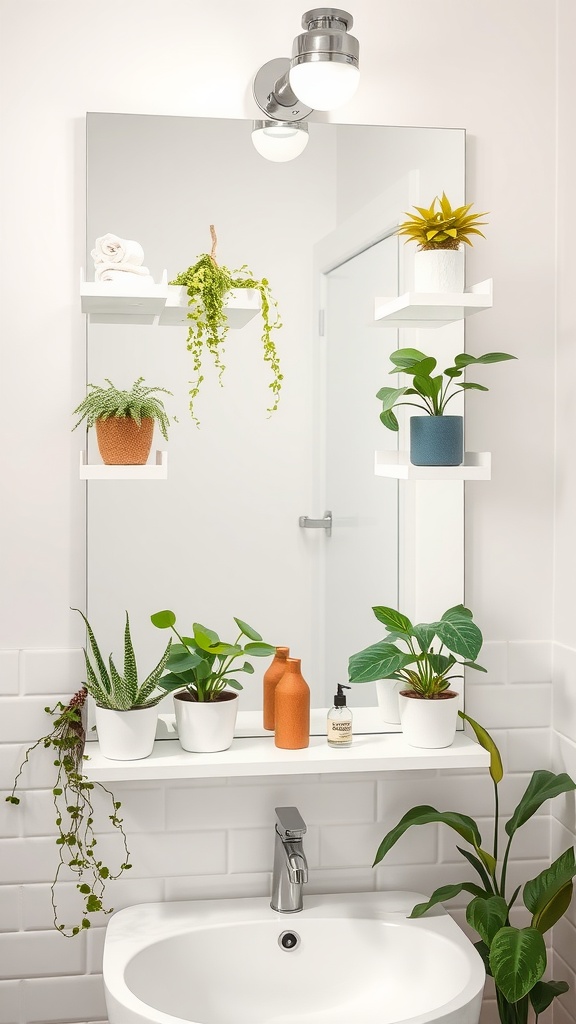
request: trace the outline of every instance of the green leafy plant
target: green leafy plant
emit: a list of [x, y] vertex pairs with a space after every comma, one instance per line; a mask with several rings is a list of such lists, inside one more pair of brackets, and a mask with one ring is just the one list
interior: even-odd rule
[[117, 389], [109, 379], [105, 379], [108, 387], [92, 384], [86, 385], [91, 390], [72, 413], [81, 417], [72, 429], [75, 430], [84, 419], [88, 428], [92, 428], [97, 420], [113, 418], [131, 418], [139, 427], [143, 418], [151, 418], [157, 421], [164, 439], [168, 440], [168, 429], [170, 422], [162, 400], [154, 392], [161, 392], [169, 395], [173, 393], [164, 388], [144, 386], [144, 377], [139, 377], [128, 391]]
[[422, 698], [433, 699], [448, 689], [452, 680], [462, 676], [464, 667], [485, 671], [475, 660], [481, 650], [483, 639], [481, 631], [473, 621], [472, 613], [461, 604], [446, 610], [438, 622], [413, 625], [406, 615], [388, 607], [376, 606], [373, 611], [377, 619], [386, 626], [387, 632], [383, 640], [351, 656], [349, 660], [349, 682], [360, 683], [386, 679], [404, 681], [407, 690], [412, 690]]
[[[241, 619], [233, 617], [240, 631], [235, 642], [231, 644], [221, 641], [217, 633], [198, 623], [193, 624], [191, 637], [181, 635], [175, 627], [176, 617], [173, 611], [163, 610], [151, 615], [152, 624], [161, 629], [171, 628], [179, 641], [172, 645], [167, 667], [169, 671], [159, 680], [159, 684], [167, 693], [185, 689], [196, 702], [216, 701], [227, 686], [240, 691], [244, 686], [236, 679], [231, 677], [229, 672], [253, 674], [254, 668], [248, 660], [240, 664], [235, 664], [239, 658], [252, 657], [268, 657], [276, 654], [276, 648], [264, 642], [260, 634]], [[240, 642], [244, 636], [248, 641], [243, 646]]]
[[124, 638], [124, 667], [122, 676], [117, 669], [110, 653], [109, 658], [109, 670], [106, 666], [90, 624], [83, 612], [78, 609], [73, 609], [81, 615], [85, 623], [95, 667], [93, 666], [86, 648], [84, 650], [87, 678], [85, 685], [89, 693], [100, 707], [121, 711], [155, 706], [165, 695], [164, 691], [157, 692], [159, 680], [168, 662], [172, 643], [170, 639], [165, 651], [157, 665], [141, 684], [139, 683], [136, 659], [130, 632], [129, 616], [127, 611]]
[[[536, 1022], [557, 996], [568, 991], [569, 986], [563, 981], [543, 981], [547, 960], [544, 935], [563, 916], [571, 902], [576, 865], [574, 849], [571, 845], [548, 867], [509, 894], [507, 875], [513, 839], [517, 832], [548, 800], [576, 790], [576, 784], [566, 773], [558, 774], [543, 770], [535, 771], [520, 802], [504, 826], [506, 840], [503, 858], [499, 857], [499, 786], [504, 776], [501, 757], [496, 745], [486, 730], [466, 714], [458, 713], [470, 725], [479, 743], [490, 755], [490, 774], [494, 789], [494, 814], [492, 850], [485, 850], [477, 823], [469, 816], [453, 811], [442, 812], [427, 804], [412, 808], [384, 838], [373, 862], [377, 865], [410, 827], [432, 823], [448, 825], [470, 848], [456, 847], [477, 874], [479, 881], [445, 885], [436, 890], [427, 902], [416, 905], [411, 912], [411, 918], [420, 917], [437, 904], [466, 893], [472, 896], [466, 911], [467, 922], [479, 933], [480, 939], [475, 945], [483, 960], [488, 974], [494, 978], [500, 1021], [504, 1024], [528, 1024], [531, 1008]], [[521, 890], [524, 908], [531, 916], [527, 927], [512, 926], [509, 914], [515, 905]]]
[[472, 204], [464, 205], [453, 209], [444, 192], [441, 198], [435, 197], [429, 208], [414, 206], [417, 214], [405, 212], [408, 220], [400, 224], [395, 233], [406, 236], [406, 241], [417, 242], [419, 250], [442, 249], [459, 249], [461, 241], [470, 246], [473, 244], [468, 236], [473, 234], [485, 237], [479, 229], [480, 225], [484, 226], [487, 222], [481, 220], [487, 213], [469, 214]]
[[[121, 805], [104, 785], [89, 780], [83, 772], [85, 733], [83, 710], [87, 695], [87, 688], [81, 688], [66, 705], [59, 701], [53, 708], [46, 707], [45, 712], [52, 717], [52, 729], [27, 749], [15, 779], [11, 794], [5, 798], [7, 802], [18, 806], [20, 800], [16, 795], [18, 783], [33, 751], [40, 747], [54, 752], [56, 775], [52, 789], [53, 800], [56, 816], [58, 863], [51, 889], [51, 896], [55, 928], [66, 937], [72, 937], [91, 926], [90, 915], [100, 912], [110, 914], [114, 908], [104, 908], [104, 895], [107, 882], [118, 878], [131, 867], [127, 839], [118, 812]], [[95, 826], [96, 811], [93, 802], [93, 795], [96, 790], [103, 792], [109, 804], [108, 819], [119, 834], [122, 852], [122, 862], [115, 872], [98, 859]], [[83, 907], [79, 923], [72, 926], [60, 923], [57, 902], [57, 887], [67, 870], [75, 880]]]
[[225, 366], [222, 360], [223, 348], [229, 328], [226, 306], [226, 296], [230, 289], [256, 289], [260, 295], [261, 305], [263, 358], [270, 366], [273, 381], [268, 385], [272, 393], [272, 404], [267, 411], [271, 413], [277, 410], [283, 377], [272, 332], [282, 327], [277, 301], [273, 297], [267, 278], [257, 279], [246, 265], [232, 271], [216, 262], [215, 255], [217, 241], [213, 225], [210, 225], [213, 243], [211, 254], [202, 254], [196, 262], [178, 275], [170, 284], [185, 287], [189, 296], [188, 329], [187, 346], [193, 357], [193, 369], [196, 376], [189, 392], [189, 407], [192, 418], [198, 426], [199, 421], [195, 413], [195, 402], [204, 378], [202, 370], [205, 348], [212, 357], [221, 386]]
[[[382, 387], [375, 396], [384, 404], [379, 420], [390, 430], [398, 431], [399, 427], [393, 408], [400, 405], [410, 405], [422, 410], [432, 417], [444, 415], [448, 402], [457, 395], [467, 390], [489, 391], [484, 385], [460, 380], [467, 366], [475, 364], [486, 364], [515, 359], [515, 356], [501, 352], [491, 352], [478, 357], [465, 353], [460, 353], [455, 357], [453, 365], [436, 375], [437, 360], [416, 349], [404, 348], [393, 352], [390, 357], [393, 367], [390, 374], [404, 372], [413, 378], [412, 386], [397, 388]], [[406, 396], [415, 397], [416, 401], [411, 400], [401, 401]]]

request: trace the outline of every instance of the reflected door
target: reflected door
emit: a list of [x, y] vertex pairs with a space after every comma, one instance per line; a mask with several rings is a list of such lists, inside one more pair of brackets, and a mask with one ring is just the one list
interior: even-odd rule
[[[374, 476], [374, 450], [397, 449], [397, 435], [382, 426], [379, 419], [380, 406], [375, 394], [383, 385], [396, 386], [396, 379], [389, 376], [391, 351], [397, 347], [397, 332], [374, 326], [374, 297], [398, 294], [398, 239], [392, 235], [356, 255], [326, 275], [325, 330], [326, 388], [325, 459], [325, 507], [333, 513], [333, 532], [324, 542], [323, 567], [326, 699], [329, 704], [338, 683], [348, 683], [347, 661], [351, 654], [383, 638], [383, 628], [373, 616], [372, 607], [380, 603], [398, 608], [398, 482]], [[376, 705], [375, 683], [357, 685], [348, 696], [351, 707]]]

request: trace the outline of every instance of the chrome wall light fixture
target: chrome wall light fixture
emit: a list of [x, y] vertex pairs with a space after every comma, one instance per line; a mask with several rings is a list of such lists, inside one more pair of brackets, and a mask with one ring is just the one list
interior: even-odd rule
[[[303, 151], [309, 138], [305, 119], [315, 110], [331, 110], [350, 100], [359, 84], [359, 41], [347, 31], [353, 24], [353, 18], [348, 12], [333, 8], [316, 8], [305, 13], [302, 18], [303, 32], [294, 39], [291, 58], [276, 58], [263, 65], [255, 76], [253, 87], [255, 101], [266, 117], [265, 121], [254, 122], [253, 141], [258, 151], [270, 160], [292, 160]], [[288, 155], [271, 155], [273, 151]]]

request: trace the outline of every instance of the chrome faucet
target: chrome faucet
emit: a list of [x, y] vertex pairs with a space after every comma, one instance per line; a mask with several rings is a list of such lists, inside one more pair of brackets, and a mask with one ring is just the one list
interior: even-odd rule
[[271, 904], [272, 909], [282, 913], [293, 913], [303, 910], [303, 885], [308, 879], [308, 868], [302, 840], [306, 832], [306, 825], [296, 807], [276, 807], [275, 841]]

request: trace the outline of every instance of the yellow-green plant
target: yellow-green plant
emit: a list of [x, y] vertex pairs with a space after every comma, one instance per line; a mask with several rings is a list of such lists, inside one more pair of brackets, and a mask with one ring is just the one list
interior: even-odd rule
[[213, 224], [210, 228], [213, 242], [211, 253], [202, 254], [196, 262], [178, 275], [170, 284], [186, 287], [189, 300], [187, 348], [192, 354], [195, 377], [189, 392], [189, 407], [192, 418], [198, 427], [199, 421], [195, 411], [195, 402], [204, 378], [202, 370], [205, 348], [211, 356], [221, 385], [225, 366], [222, 360], [223, 347], [229, 328], [226, 310], [226, 296], [230, 289], [256, 289], [260, 296], [261, 304], [263, 359], [270, 364], [273, 379], [268, 386], [272, 392], [272, 403], [267, 411], [271, 413], [277, 410], [283, 378], [276, 346], [272, 334], [282, 326], [277, 302], [274, 298], [267, 278], [257, 279], [246, 265], [232, 271], [216, 262], [215, 253], [217, 240]]
[[472, 247], [472, 242], [468, 236], [473, 234], [485, 237], [478, 227], [488, 222], [480, 220], [486, 213], [469, 213], [473, 203], [453, 209], [444, 191], [441, 198], [435, 197], [429, 208], [414, 206], [417, 214], [405, 213], [409, 219], [398, 226], [396, 234], [407, 236], [405, 240], [417, 243], [419, 250], [444, 249], [459, 249], [461, 241]]

